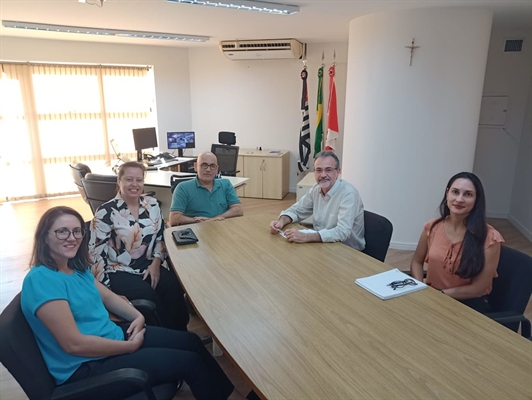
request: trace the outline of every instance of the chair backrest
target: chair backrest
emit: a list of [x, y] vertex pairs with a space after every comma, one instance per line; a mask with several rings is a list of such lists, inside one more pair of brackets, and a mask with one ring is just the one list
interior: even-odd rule
[[74, 164], [70, 164], [71, 173], [75, 183], [83, 199], [88, 202], [86, 198], [86, 194], [82, 186], [81, 180], [89, 173], [91, 172], [90, 168], [86, 164], [80, 163], [76, 163]]
[[15, 297], [0, 315], [0, 330], [1, 334], [0, 347], [0, 360], [7, 369], [16, 380], [30, 399], [41, 399], [50, 395], [55, 387], [55, 382], [53, 378], [49, 373], [36, 341], [33, 333], [22, 312], [20, 304], [20, 292]]
[[82, 185], [86, 193], [88, 202], [94, 215], [99, 206], [115, 197], [117, 191], [116, 176], [109, 175], [107, 180], [98, 180], [94, 178], [101, 179], [105, 175], [87, 174], [85, 178], [82, 181]]
[[239, 148], [238, 146], [225, 145], [219, 144], [212, 144], [211, 148], [211, 152], [217, 156], [218, 163], [219, 167], [219, 171], [222, 175], [231, 176], [235, 176], [237, 171], [237, 167]]
[[393, 230], [393, 226], [390, 221], [386, 218], [377, 214], [368, 211], [364, 211], [364, 222], [366, 246], [362, 252], [384, 263], [389, 246]]
[[170, 179], [171, 190], [172, 192], [173, 193], [176, 187], [181, 183], [195, 178], [195, 176], [188, 176], [184, 177], [179, 175], [172, 175]]
[[523, 314], [526, 308], [532, 293], [532, 257], [509, 247], [501, 246], [501, 251], [497, 271], [498, 277], [493, 280], [492, 290], [488, 298], [489, 303], [493, 312], [510, 311]]

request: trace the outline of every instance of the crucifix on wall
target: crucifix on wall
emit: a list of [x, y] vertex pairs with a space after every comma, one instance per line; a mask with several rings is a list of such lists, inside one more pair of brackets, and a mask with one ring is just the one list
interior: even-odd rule
[[414, 49], [419, 48], [421, 47], [419, 46], [414, 46], [415, 38], [413, 38], [410, 46], [406, 46], [404, 47], [410, 49], [411, 54], [410, 55], [410, 62], [409, 66], [412, 66], [412, 62], [413, 54]]

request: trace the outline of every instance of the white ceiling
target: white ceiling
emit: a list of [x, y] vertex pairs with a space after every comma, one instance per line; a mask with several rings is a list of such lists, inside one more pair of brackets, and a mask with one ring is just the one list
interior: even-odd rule
[[[494, 13], [494, 28], [532, 28], [532, 0], [415, 0], [411, 1], [391, 0], [281, 0], [277, 1], [300, 6], [300, 12], [291, 16], [271, 15], [251, 12], [173, 3], [169, 3], [164, 0], [106, 0], [102, 8], [81, 3], [76, 0], [0, 0], [0, 19], [7, 20], [88, 27], [211, 36], [210, 42], [202, 43], [171, 42], [159, 40], [97, 37], [90, 35], [40, 32], [1, 28], [0, 35], [5, 36], [31, 37], [70, 40], [189, 47], [216, 46], [220, 40], [245, 39], [268, 39], [295, 38], [305, 43], [336, 42], [348, 42], [348, 22], [359, 16], [390, 10], [414, 8], [457, 7], [478, 7], [491, 9]], [[93, 3], [98, 0], [86, 0]]]

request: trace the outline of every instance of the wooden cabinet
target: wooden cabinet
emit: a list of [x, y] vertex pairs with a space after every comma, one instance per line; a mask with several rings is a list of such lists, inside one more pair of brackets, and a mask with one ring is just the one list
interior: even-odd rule
[[242, 197], [249, 197], [271, 199], [281, 199], [288, 193], [289, 183], [289, 161], [290, 155], [289, 151], [283, 151], [273, 152], [265, 150], [261, 151], [257, 150], [240, 149], [239, 154], [237, 168], [241, 172], [237, 175], [249, 178], [249, 180], [245, 186], [237, 191], [238, 195]]

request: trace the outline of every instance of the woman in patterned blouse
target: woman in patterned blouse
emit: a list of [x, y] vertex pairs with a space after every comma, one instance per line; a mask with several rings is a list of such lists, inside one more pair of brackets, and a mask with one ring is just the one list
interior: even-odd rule
[[116, 197], [99, 207], [90, 226], [89, 254], [93, 264], [91, 270], [96, 278], [115, 292], [130, 299], [147, 299], [155, 302], [162, 327], [185, 330], [189, 320], [189, 316], [184, 300], [184, 293], [174, 273], [161, 265], [167, 256], [163, 239], [164, 223], [160, 208], [155, 198], [143, 195], [145, 168], [143, 164], [135, 162], [126, 162], [119, 168], [117, 181], [118, 191]]

